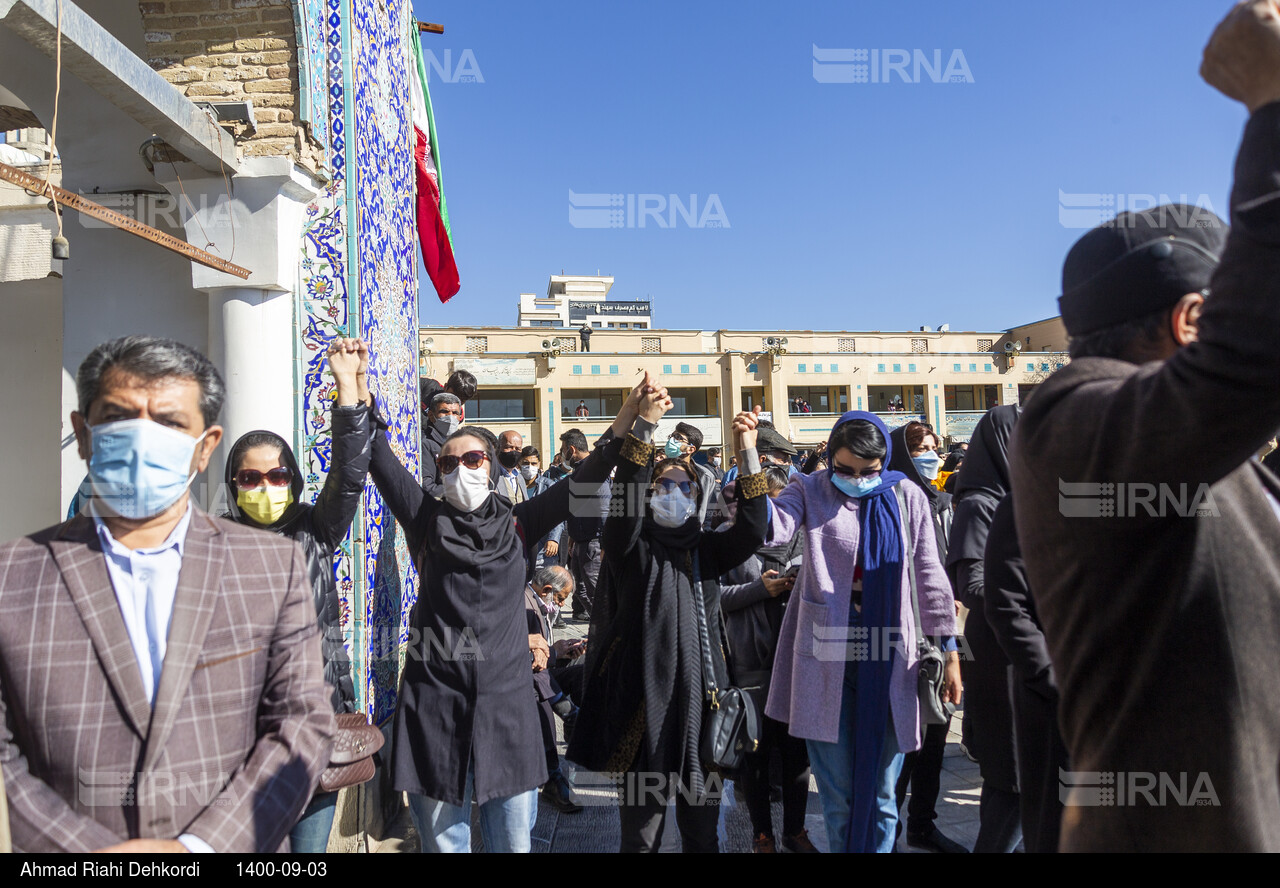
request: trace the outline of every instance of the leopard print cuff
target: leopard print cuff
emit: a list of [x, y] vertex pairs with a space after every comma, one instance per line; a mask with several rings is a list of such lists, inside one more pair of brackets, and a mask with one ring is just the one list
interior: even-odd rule
[[737, 490], [740, 491], [743, 499], [750, 499], [767, 495], [768, 489], [765, 473], [761, 471], [747, 476], [740, 476], [737, 480]]
[[621, 451], [621, 458], [639, 466], [647, 466], [653, 458], [654, 446], [641, 441], [632, 434], [628, 434], [625, 439]]

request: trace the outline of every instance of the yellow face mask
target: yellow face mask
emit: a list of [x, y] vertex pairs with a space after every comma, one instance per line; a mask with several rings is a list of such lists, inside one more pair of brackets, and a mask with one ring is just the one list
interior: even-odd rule
[[268, 486], [246, 491], [242, 490], [237, 493], [237, 504], [249, 519], [262, 526], [270, 526], [280, 519], [293, 501], [291, 486], [277, 487]]

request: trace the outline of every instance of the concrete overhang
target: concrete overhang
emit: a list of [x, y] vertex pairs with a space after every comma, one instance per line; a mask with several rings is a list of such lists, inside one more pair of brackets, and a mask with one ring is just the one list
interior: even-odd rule
[[[62, 66], [142, 126], [163, 139], [204, 170], [219, 174], [223, 168], [234, 174], [239, 168], [233, 138], [213, 122], [210, 116], [193, 103], [71, 0], [62, 1]], [[55, 56], [57, 25], [57, 0], [0, 0], [0, 22], [50, 58]]]

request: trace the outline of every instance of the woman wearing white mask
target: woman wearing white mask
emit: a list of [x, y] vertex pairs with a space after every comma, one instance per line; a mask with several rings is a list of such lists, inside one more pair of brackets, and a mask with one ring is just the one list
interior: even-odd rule
[[[654, 460], [652, 436], [657, 422], [673, 405], [662, 389], [662, 399], [644, 411], [623, 448], [613, 486], [613, 503], [601, 537], [604, 562], [600, 592], [594, 603], [584, 698], [567, 757], [595, 771], [626, 772], [620, 815], [622, 851], [656, 851], [661, 840], [667, 800], [674, 795], [684, 851], [717, 851], [718, 785], [708, 779], [698, 751], [705, 705], [698, 608], [705, 617], [710, 657], [719, 687], [729, 687], [722, 649], [718, 577], [752, 556], [764, 538], [767, 514], [765, 481], [756, 452], [756, 417], [745, 412], [733, 420], [735, 442], [745, 474], [738, 481], [736, 521], [725, 533], [704, 533], [697, 514], [700, 478], [686, 454]], [[652, 775], [661, 775], [661, 785], [652, 786]]]
[[418, 639], [408, 651], [395, 721], [391, 773], [393, 789], [410, 793], [410, 809], [425, 851], [469, 851], [471, 800], [477, 801], [486, 850], [528, 852], [537, 802], [536, 789], [549, 779], [531, 680], [530, 646], [523, 593], [530, 545], [568, 518], [572, 499], [606, 480], [650, 386], [647, 376], [629, 395], [611, 429], [613, 438], [597, 448], [575, 469], [571, 484], [560, 484], [515, 506], [496, 494], [496, 439], [484, 429], [466, 425], [443, 442], [436, 464], [444, 498], [431, 497], [396, 459], [384, 434], [375, 435], [371, 474], [386, 503], [405, 530], [410, 550], [420, 565], [421, 585], [411, 624]]

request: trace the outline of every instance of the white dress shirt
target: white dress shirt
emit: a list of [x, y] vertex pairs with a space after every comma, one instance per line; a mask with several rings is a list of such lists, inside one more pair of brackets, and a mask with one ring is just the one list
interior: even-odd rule
[[[192, 510], [189, 504], [187, 510], [166, 540], [156, 548], [132, 550], [118, 542], [100, 517], [94, 518], [103, 551], [107, 569], [134, 652], [149, 701], [154, 706], [155, 696], [162, 670], [187, 531], [190, 525]], [[190, 852], [207, 853], [213, 850], [205, 841], [191, 834], [183, 834], [177, 838]]]

